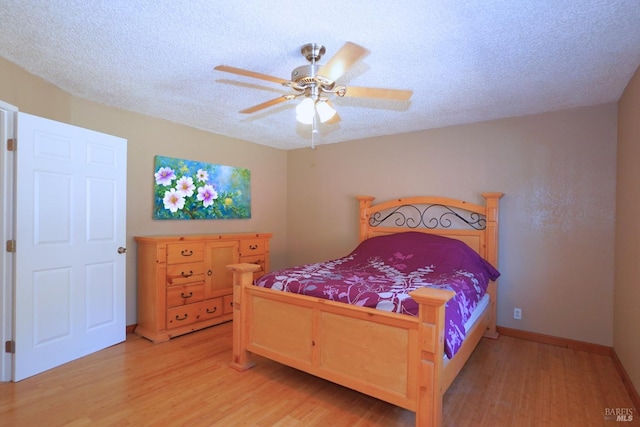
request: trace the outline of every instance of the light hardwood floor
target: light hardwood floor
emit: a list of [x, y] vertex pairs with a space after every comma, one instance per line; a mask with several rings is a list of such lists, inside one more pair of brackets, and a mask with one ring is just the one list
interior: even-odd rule
[[[231, 324], [227, 323], [173, 339], [169, 342], [155, 345], [132, 334], [123, 343], [17, 383], [0, 383], [0, 426], [137, 426], [345, 426], [413, 426], [416, 420], [413, 413], [262, 358], [256, 358], [257, 366], [241, 374], [227, 367], [231, 357]], [[610, 357], [503, 336], [496, 340], [483, 339], [444, 398], [445, 426], [640, 426], [640, 418], [634, 409], [632, 423], [605, 420], [606, 408], [631, 408], [632, 404]]]

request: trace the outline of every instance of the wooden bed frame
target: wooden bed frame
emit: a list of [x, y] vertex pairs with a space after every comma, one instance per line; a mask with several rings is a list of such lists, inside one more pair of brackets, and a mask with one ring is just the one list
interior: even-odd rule
[[[242, 371], [254, 366], [250, 354], [256, 354], [372, 396], [416, 413], [416, 426], [441, 426], [443, 396], [483, 336], [497, 339], [496, 324], [497, 283], [489, 282], [490, 303], [469, 332], [462, 346], [451, 360], [444, 357], [444, 331], [445, 303], [454, 295], [452, 291], [424, 288], [414, 291], [409, 295], [419, 303], [419, 315], [414, 317], [253, 286], [253, 273], [258, 267], [252, 264], [234, 264], [227, 267], [234, 272], [233, 333], [233, 368]], [[399, 199], [373, 205], [374, 197], [360, 196], [360, 241], [376, 236], [406, 231], [422, 231], [462, 240], [497, 268], [498, 238], [498, 212], [501, 193], [483, 193], [486, 202], [484, 206], [444, 197], [418, 197]], [[453, 228], [460, 219], [466, 229]], [[435, 208], [440, 211], [435, 217], [427, 218]], [[414, 213], [402, 213], [406, 207]]]

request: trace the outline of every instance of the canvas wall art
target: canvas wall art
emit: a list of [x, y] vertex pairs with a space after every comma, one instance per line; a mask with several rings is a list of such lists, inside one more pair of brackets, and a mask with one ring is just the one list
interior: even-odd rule
[[196, 161], [160, 156], [155, 156], [154, 189], [154, 200], [153, 219], [163, 220], [168, 219], [246, 219], [251, 217], [250, 173], [248, 169]]

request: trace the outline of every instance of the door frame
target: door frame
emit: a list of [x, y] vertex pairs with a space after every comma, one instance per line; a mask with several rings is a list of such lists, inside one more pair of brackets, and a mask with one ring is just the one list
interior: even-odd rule
[[14, 210], [15, 204], [14, 190], [15, 178], [15, 157], [14, 152], [8, 151], [7, 140], [15, 137], [18, 108], [0, 100], [0, 207], [3, 213], [0, 222], [0, 242], [2, 254], [0, 260], [0, 382], [13, 381], [13, 355], [5, 351], [5, 343], [14, 339], [13, 310], [14, 297], [13, 293], [15, 262], [14, 253], [8, 252], [5, 245], [7, 241], [15, 239], [15, 214]]

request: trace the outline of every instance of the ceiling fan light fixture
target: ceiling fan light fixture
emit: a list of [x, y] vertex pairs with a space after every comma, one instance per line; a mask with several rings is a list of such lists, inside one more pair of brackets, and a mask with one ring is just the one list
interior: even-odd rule
[[316, 103], [316, 110], [321, 122], [324, 123], [331, 119], [336, 114], [336, 110], [330, 106], [327, 102], [320, 101]]
[[307, 125], [312, 124], [315, 113], [315, 108], [313, 99], [309, 98], [305, 98], [303, 101], [296, 106], [296, 118], [299, 122]]

